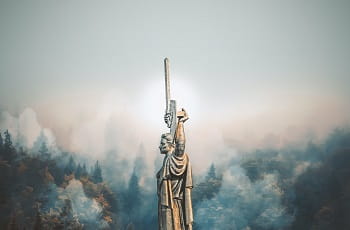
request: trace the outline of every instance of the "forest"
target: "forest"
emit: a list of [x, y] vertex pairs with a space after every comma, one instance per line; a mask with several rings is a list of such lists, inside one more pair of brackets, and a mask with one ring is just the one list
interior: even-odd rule
[[[239, 156], [229, 157], [222, 162], [213, 162], [204, 175], [194, 175], [195, 183], [193, 190], [194, 220], [194, 229], [244, 229], [248, 230], [293, 229], [350, 229], [350, 130], [346, 128], [337, 128], [321, 143], [308, 142], [307, 146], [290, 146], [279, 149], [258, 149], [240, 154]], [[118, 158], [118, 154], [109, 154], [105, 160], [91, 162], [73, 153], [62, 150], [51, 150], [42, 134], [31, 149], [25, 149], [18, 142], [14, 143], [11, 133], [7, 130], [2, 130], [0, 134], [0, 229], [127, 229], [157, 229], [157, 200], [155, 178], [143, 177], [142, 155], [133, 162], [126, 162]], [[133, 170], [126, 182], [111, 179], [121, 177], [125, 164], [133, 165]], [[145, 184], [155, 184], [151, 189]]]

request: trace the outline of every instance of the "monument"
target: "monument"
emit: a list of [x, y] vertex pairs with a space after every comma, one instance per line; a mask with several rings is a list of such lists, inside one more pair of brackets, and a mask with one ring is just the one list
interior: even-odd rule
[[177, 111], [176, 106], [176, 101], [170, 99], [169, 59], [164, 58], [165, 74], [166, 109], [165, 113], [164, 120], [170, 130], [169, 133], [162, 134], [159, 148], [161, 154], [164, 154], [163, 164], [157, 175], [158, 214], [158, 222], [159, 230], [192, 230], [193, 217], [191, 197], [192, 183], [192, 171], [188, 155], [185, 152], [185, 142], [184, 123], [189, 119], [187, 113], [184, 109]]

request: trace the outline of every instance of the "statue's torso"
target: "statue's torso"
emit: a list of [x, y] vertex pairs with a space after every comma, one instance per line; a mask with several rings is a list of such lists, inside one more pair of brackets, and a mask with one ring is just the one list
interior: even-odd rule
[[192, 220], [192, 211], [190, 211], [190, 217], [188, 210], [192, 210], [192, 205], [187, 200], [185, 195], [186, 191], [190, 190], [192, 186], [192, 181], [191, 170], [189, 164], [188, 156], [185, 154], [178, 156], [174, 154], [170, 154], [165, 156], [162, 167], [157, 174], [159, 203], [159, 210], [160, 230], [185, 230], [186, 219]]

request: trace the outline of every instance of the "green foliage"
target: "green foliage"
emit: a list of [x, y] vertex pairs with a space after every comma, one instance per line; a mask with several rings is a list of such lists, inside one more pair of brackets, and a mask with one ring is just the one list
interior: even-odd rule
[[141, 192], [139, 184], [139, 179], [134, 170], [133, 173], [130, 178], [127, 191], [127, 207], [130, 211], [131, 212], [135, 211], [135, 209], [139, 206], [141, 199]]
[[222, 175], [218, 176], [216, 174], [216, 170], [214, 164], [211, 164], [211, 165], [206, 176], [204, 181], [196, 185], [193, 189], [193, 203], [195, 207], [199, 202], [201, 202], [204, 200], [209, 200], [215, 197], [216, 195], [219, 191], [221, 187], [222, 183]]
[[2, 138], [1, 139], [1, 140], [3, 143], [0, 147], [1, 152], [1, 156], [3, 160], [10, 162], [14, 160], [16, 156], [15, 149], [13, 146], [12, 141], [11, 135], [7, 129], [4, 133], [4, 138], [5, 136], [4, 142]]
[[6, 150], [13, 150], [13, 146], [11, 138], [11, 136], [8, 130], [7, 130], [4, 132], [5, 138], [4, 146]]
[[82, 168], [80, 164], [81, 163], [79, 163], [76, 169], [75, 174], [75, 178], [80, 179], [82, 172]]
[[[350, 229], [349, 212], [350, 214], [350, 196], [349, 192], [350, 184], [350, 171], [349, 167], [350, 163], [350, 150], [349, 146], [350, 140], [350, 132], [340, 136], [337, 132], [336, 136], [332, 136], [328, 143], [331, 144], [325, 146], [328, 151], [333, 151], [319, 167], [311, 167], [303, 174], [299, 177], [295, 184], [295, 204], [298, 209], [292, 229]], [[334, 142], [338, 143], [335, 146]]]
[[206, 180], [215, 179], [216, 177], [216, 170], [214, 164], [212, 163], [208, 172], [207, 177], [206, 175]]
[[3, 139], [0, 131], [0, 150], [3, 146]]
[[145, 196], [144, 192], [140, 186], [139, 181], [139, 177], [137, 173], [136, 167], [135, 167], [129, 180], [128, 185], [123, 195], [122, 205], [124, 212], [123, 221], [124, 219], [124, 225], [126, 229], [144, 229], [145, 220], [141, 219], [145, 216], [142, 212], [145, 208]]
[[88, 176], [87, 167], [86, 169], [86, 164], [84, 163], [82, 168], [81, 171], [81, 175], [79, 176], [83, 177], [87, 177]]
[[68, 163], [65, 168], [64, 171], [65, 174], [68, 175], [69, 175], [75, 172], [76, 168], [76, 164], [72, 156], [70, 156]]
[[103, 182], [102, 173], [101, 166], [100, 168], [99, 161], [96, 161], [93, 171], [92, 176], [92, 178], [91, 178], [94, 183], [99, 183]]
[[[97, 219], [90, 222], [80, 223], [78, 217], [81, 214], [75, 215], [70, 197], [63, 194], [67, 187], [74, 178], [72, 174], [64, 176], [64, 171], [70, 170], [70, 172], [75, 173], [81, 169], [81, 173], [87, 175], [85, 163], [82, 167], [75, 167], [74, 158], [66, 154], [49, 159], [40, 157], [39, 155], [29, 155], [23, 151], [23, 157], [19, 158], [17, 152], [13, 147], [13, 155], [17, 161], [7, 161], [0, 158], [0, 229], [83, 229], [83, 227], [89, 229], [97, 229], [98, 223], [103, 223], [103, 229], [118, 229], [117, 205], [116, 196], [105, 183], [94, 184], [89, 177], [81, 177], [81, 181], [83, 188], [83, 192], [87, 198], [98, 205], [101, 215], [96, 217]], [[64, 169], [58, 166], [67, 159], [65, 157], [69, 157], [68, 162]], [[8, 138], [7, 142], [11, 147], [11, 136], [7, 133]], [[101, 170], [100, 164], [96, 163], [95, 168]], [[74, 199], [74, 202], [80, 202], [79, 199]], [[70, 187], [71, 190], [76, 188]]]
[[47, 146], [46, 142], [42, 142], [42, 143], [39, 150], [39, 156], [44, 159], [50, 159], [50, 155], [49, 150]]

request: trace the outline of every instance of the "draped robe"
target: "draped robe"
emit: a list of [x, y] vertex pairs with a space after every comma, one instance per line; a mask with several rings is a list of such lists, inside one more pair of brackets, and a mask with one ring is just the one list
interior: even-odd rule
[[192, 229], [193, 216], [191, 199], [192, 181], [192, 171], [188, 156], [187, 154], [177, 155], [173, 152], [168, 154], [164, 157], [163, 166], [157, 174], [157, 178], [158, 208], [159, 230], [187, 230]]

